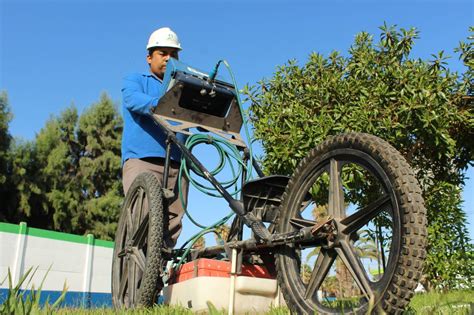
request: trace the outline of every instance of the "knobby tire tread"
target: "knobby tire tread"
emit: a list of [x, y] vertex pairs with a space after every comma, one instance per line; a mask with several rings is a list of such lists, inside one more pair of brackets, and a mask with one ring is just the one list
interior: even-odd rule
[[[386, 314], [401, 314], [408, 304], [421, 277], [423, 264], [426, 254], [426, 247], [427, 226], [426, 211], [423, 200], [421, 190], [412, 170], [401, 154], [387, 142], [375, 136], [362, 133], [348, 133], [331, 137], [310, 151], [308, 155], [301, 160], [292, 176], [282, 197], [282, 204], [279, 212], [280, 218], [276, 221], [285, 220], [285, 210], [292, 201], [287, 199], [293, 190], [298, 190], [298, 180], [304, 173], [308, 164], [317, 157], [337, 148], [351, 148], [361, 150], [367, 153], [377, 160], [377, 161], [389, 175], [396, 194], [399, 205], [402, 235], [396, 270], [383, 296], [372, 312], [381, 313], [380, 306]], [[290, 311], [295, 314], [307, 313], [307, 310], [303, 310], [295, 302], [286, 279], [283, 258], [276, 252], [277, 279]], [[360, 312], [365, 314], [367, 310]]]
[[[138, 188], [144, 188], [149, 208], [149, 220], [147, 242], [147, 248], [145, 268], [142, 278], [140, 288], [138, 289], [137, 300], [134, 307], [151, 307], [156, 301], [156, 297], [157, 289], [161, 274], [163, 235], [163, 228], [164, 208], [161, 182], [151, 173], [142, 173], [136, 177], [129, 190], [125, 199], [123, 212], [126, 210]], [[116, 238], [119, 237], [121, 232], [126, 224], [126, 218], [125, 213], [122, 213], [119, 222], [118, 232]], [[114, 248], [114, 261], [115, 259], [115, 253], [121, 249]]]

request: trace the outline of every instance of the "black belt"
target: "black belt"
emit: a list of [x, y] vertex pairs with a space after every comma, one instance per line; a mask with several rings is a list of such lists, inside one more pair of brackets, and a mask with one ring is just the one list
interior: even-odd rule
[[[161, 157], [146, 157], [142, 158], [140, 158], [138, 159], [153, 164], [164, 165], [165, 163], [165, 158]], [[180, 163], [170, 159], [170, 165], [175, 168], [179, 168], [180, 167]]]

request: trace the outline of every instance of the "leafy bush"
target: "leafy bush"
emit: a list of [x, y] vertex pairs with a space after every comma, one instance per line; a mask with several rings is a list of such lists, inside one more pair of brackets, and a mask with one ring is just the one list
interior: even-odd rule
[[359, 33], [346, 56], [334, 51], [327, 57], [317, 53], [310, 54], [308, 62], [300, 67], [295, 59], [277, 68], [272, 78], [259, 81], [259, 86], [245, 87], [244, 92], [252, 102], [250, 110], [255, 136], [261, 141], [264, 151], [263, 163], [266, 174], [291, 174], [299, 161], [311, 149], [329, 136], [351, 131], [370, 133], [386, 140], [401, 152], [414, 169], [421, 184], [428, 211], [429, 231], [428, 257], [425, 269], [424, 285], [428, 288], [455, 288], [461, 285], [474, 287], [473, 249], [465, 225], [466, 217], [461, 207], [461, 191], [464, 181], [465, 169], [474, 162], [474, 35], [456, 49], [467, 70], [461, 75], [448, 69], [444, 51], [434, 54], [432, 60], [413, 59], [409, 57], [419, 33], [416, 29], [399, 29], [385, 25], [381, 29], [380, 40], [375, 44], [372, 35], [365, 32]]

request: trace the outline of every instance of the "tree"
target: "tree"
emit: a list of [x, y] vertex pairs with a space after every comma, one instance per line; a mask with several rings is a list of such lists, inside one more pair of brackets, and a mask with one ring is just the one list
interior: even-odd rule
[[2, 199], [4, 210], [2, 219], [8, 222], [17, 223], [22, 221], [29, 222], [34, 222], [35, 226], [40, 227], [49, 227], [50, 218], [48, 216], [48, 209], [46, 205], [46, 197], [42, 194], [42, 190], [40, 184], [41, 167], [38, 163], [35, 142], [15, 139], [11, 145], [9, 152], [8, 180], [3, 189], [6, 193]]
[[201, 236], [193, 243], [192, 248], [192, 249], [196, 249], [196, 250], [200, 249], [204, 249], [206, 245], [205, 244], [205, 240], [204, 236]]
[[7, 209], [6, 221], [11, 222], [27, 221], [31, 226], [78, 234], [92, 233], [98, 238], [113, 239], [123, 197], [121, 183], [121, 165], [120, 150], [122, 121], [116, 108], [108, 96], [104, 94], [98, 103], [92, 105], [80, 117], [74, 105], [67, 108], [57, 117], [51, 117], [44, 127], [37, 135], [35, 141], [27, 142], [16, 141], [11, 150], [10, 171], [12, 187]]
[[226, 225], [228, 224], [224, 224], [216, 228], [215, 233], [215, 238], [216, 244], [220, 245], [224, 245], [224, 244], [227, 240], [229, 236], [230, 230], [230, 226]]
[[81, 148], [78, 144], [76, 138], [76, 131], [78, 120], [78, 115], [77, 110], [73, 105], [62, 112], [59, 117], [52, 117], [46, 124], [36, 137], [37, 165], [40, 169], [40, 175], [38, 179], [43, 195], [46, 197], [45, 211], [50, 219], [50, 225], [53, 229], [69, 233], [73, 232], [81, 234], [84, 232], [84, 213], [83, 209], [84, 197], [82, 190], [78, 163], [81, 156]]
[[122, 120], [111, 100], [104, 93], [98, 103], [94, 104], [85, 112], [80, 117], [77, 134], [78, 145], [82, 149], [78, 169], [81, 179], [81, 184], [85, 200], [83, 207], [85, 224], [87, 232], [97, 235], [105, 236], [109, 238], [114, 236], [120, 208], [123, 198], [121, 179], [121, 142]]
[[8, 158], [7, 154], [10, 146], [11, 137], [8, 131], [8, 126], [10, 121], [12, 117], [9, 106], [6, 92], [1, 92], [0, 95], [0, 185], [6, 184], [7, 176], [7, 164]]
[[40, 215], [36, 216], [33, 209], [41, 209], [41, 198], [39, 198], [40, 191], [37, 186], [32, 180], [38, 175], [35, 160], [35, 156], [34, 143], [17, 139], [13, 139], [8, 130], [8, 125], [12, 117], [9, 107], [7, 93], [3, 91], [0, 95], [0, 211], [0, 220], [10, 222], [15, 222], [24, 221], [35, 215], [34, 219], [40, 221], [44, 220], [44, 216]]
[[[364, 32], [358, 34], [346, 58], [334, 51], [328, 57], [312, 52], [307, 63], [300, 67], [294, 59], [278, 68], [272, 78], [259, 82], [261, 89], [245, 87], [245, 91], [252, 103], [250, 109], [255, 137], [260, 139], [265, 153], [263, 163], [266, 173], [290, 174], [307, 151], [331, 135], [351, 131], [371, 133], [388, 141], [402, 153], [415, 170], [422, 187], [428, 211], [430, 240], [426, 268], [426, 279], [434, 287], [452, 287], [457, 280], [464, 279], [472, 285], [472, 258], [473, 248], [465, 228], [465, 215], [460, 206], [460, 196], [458, 192], [446, 201], [442, 195], [462, 188], [466, 167], [473, 164], [474, 142], [474, 111], [472, 93], [473, 45], [471, 36], [469, 42], [460, 44], [458, 50], [468, 70], [461, 75], [448, 69], [444, 52], [437, 53], [430, 61], [409, 58], [414, 42], [418, 37], [418, 31], [413, 28], [408, 30], [385, 26], [381, 27], [380, 41], [375, 45], [371, 35]], [[444, 223], [443, 217], [448, 216], [453, 220], [447, 228], [433, 228]], [[462, 263], [471, 267], [470, 271], [457, 268]], [[438, 270], [441, 265], [451, 271], [440, 274]], [[448, 242], [453, 236], [457, 241], [452, 247]]]

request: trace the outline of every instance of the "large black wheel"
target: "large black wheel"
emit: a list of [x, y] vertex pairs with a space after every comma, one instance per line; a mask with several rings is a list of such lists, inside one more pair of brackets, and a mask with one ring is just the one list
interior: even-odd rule
[[142, 173], [135, 179], [126, 195], [116, 234], [112, 266], [112, 295], [114, 308], [130, 308], [151, 306], [156, 302], [157, 290], [161, 282], [163, 233], [163, 199], [161, 185], [157, 178], [152, 173]]
[[418, 183], [411, 169], [401, 154], [386, 142], [372, 135], [351, 133], [333, 137], [312, 150], [299, 164], [290, 180], [282, 199], [277, 229], [278, 233], [287, 233], [311, 227], [311, 238], [299, 243], [292, 243], [282, 246], [276, 255], [278, 281], [290, 310], [298, 314], [334, 314], [401, 313], [409, 302], [419, 281], [425, 255], [426, 229], [426, 212]]

